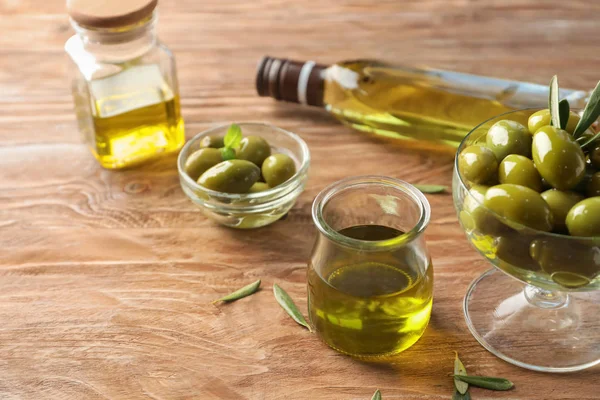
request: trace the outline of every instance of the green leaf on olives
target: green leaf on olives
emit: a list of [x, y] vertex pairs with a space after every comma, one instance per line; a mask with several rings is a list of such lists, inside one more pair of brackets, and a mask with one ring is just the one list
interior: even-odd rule
[[239, 147], [241, 141], [243, 136], [242, 131], [239, 125], [235, 124], [231, 124], [224, 138], [224, 146], [228, 148], [235, 149]]
[[597, 120], [600, 115], [600, 81], [599, 81], [592, 93], [582, 115], [582, 116], [573, 133], [573, 137], [577, 138], [584, 132]]
[[559, 110], [560, 128], [564, 130], [566, 129], [568, 122], [570, 114], [570, 108], [569, 103], [567, 99], [564, 99], [559, 102]]
[[559, 92], [558, 79], [556, 75], [554, 75], [551, 80], [550, 84], [549, 97], [549, 108], [551, 116], [551, 120], [552, 126], [559, 128], [561, 127], [559, 108]]

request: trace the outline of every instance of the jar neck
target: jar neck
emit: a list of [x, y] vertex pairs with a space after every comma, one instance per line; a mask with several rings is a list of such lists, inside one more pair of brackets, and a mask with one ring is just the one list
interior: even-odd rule
[[[316, 198], [313, 204], [312, 213], [313, 221], [321, 234], [332, 242], [345, 247], [365, 251], [388, 251], [405, 246], [420, 238], [428, 225], [430, 217], [430, 207], [428, 201], [422, 193], [410, 184], [396, 179], [380, 176], [349, 177], [332, 185], [323, 190]], [[364, 225], [377, 225], [393, 228], [403, 233], [395, 238], [375, 241], [355, 239], [341, 234], [340, 230], [345, 228]]]
[[158, 18], [157, 12], [154, 12], [151, 16], [135, 24], [123, 27], [113, 28], [98, 28], [82, 26], [71, 20], [71, 23], [82, 43], [84, 50], [95, 55], [99, 58], [106, 56], [110, 58], [117, 58], [130, 59], [138, 57], [150, 50], [157, 43], [156, 26]]

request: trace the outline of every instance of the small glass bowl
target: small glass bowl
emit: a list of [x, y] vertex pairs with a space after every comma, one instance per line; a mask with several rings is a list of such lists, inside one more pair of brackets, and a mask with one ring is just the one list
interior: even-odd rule
[[184, 192], [194, 203], [198, 205], [206, 216], [219, 223], [226, 226], [241, 229], [248, 229], [261, 227], [272, 223], [284, 216], [293, 206], [304, 189], [308, 174], [310, 162], [310, 154], [307, 144], [297, 135], [269, 124], [246, 122], [238, 124], [242, 130], [244, 136], [256, 135], [262, 137], [271, 145], [272, 153], [284, 153], [291, 157], [296, 163], [296, 174], [286, 182], [276, 187], [266, 191], [248, 194], [233, 194], [214, 191], [199, 185], [184, 172], [184, 165], [189, 155], [198, 150], [202, 139], [207, 136], [224, 137], [230, 125], [224, 125], [201, 132], [186, 143], [179, 155], [177, 163], [181, 186]]

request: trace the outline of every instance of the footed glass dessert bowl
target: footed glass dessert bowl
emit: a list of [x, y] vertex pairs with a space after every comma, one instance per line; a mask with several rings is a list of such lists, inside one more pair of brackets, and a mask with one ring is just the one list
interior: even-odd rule
[[[521, 190], [528, 196], [520, 197], [521, 193], [511, 194], [509, 189], [518, 185], [503, 185], [507, 175], [503, 169], [510, 160], [500, 162], [500, 182], [495, 176], [483, 184], [477, 184], [460, 164], [464, 149], [474, 145], [489, 148], [488, 130], [502, 120], [516, 121], [527, 131], [529, 117], [538, 110], [521, 110], [500, 115], [477, 126], [467, 135], [458, 149], [453, 176], [453, 199], [460, 223], [469, 241], [482, 256], [495, 267], [479, 277], [470, 285], [464, 300], [464, 311], [468, 327], [476, 339], [489, 351], [506, 361], [521, 367], [544, 372], [567, 372], [585, 369], [600, 363], [600, 236], [569, 236], [564, 225], [565, 217], [560, 218], [544, 215], [548, 208], [543, 200], [537, 207], [540, 198], [547, 199], [541, 191], [555, 192], [543, 178], [538, 190]], [[507, 187], [502, 194], [493, 204], [495, 194], [489, 190], [501, 191]], [[576, 196], [579, 188], [569, 188], [568, 192]], [[529, 223], [521, 223], [510, 217], [514, 215]], [[526, 182], [530, 175], [518, 176]], [[536, 169], [541, 170], [539, 158]], [[585, 169], [589, 167], [590, 161], [586, 161]], [[487, 173], [484, 168], [477, 173]], [[560, 220], [564, 224], [557, 229]], [[544, 226], [549, 221], [551, 227]]]

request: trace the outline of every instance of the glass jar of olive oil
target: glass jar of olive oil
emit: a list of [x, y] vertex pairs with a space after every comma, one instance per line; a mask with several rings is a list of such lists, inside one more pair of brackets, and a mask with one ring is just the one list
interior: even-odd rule
[[131, 166], [167, 153], [178, 151], [184, 142], [184, 125], [181, 116], [174, 55], [157, 40], [156, 31], [157, 13], [156, 8], [158, 0], [124, 0], [99, 2], [95, 0], [68, 0], [67, 6], [76, 34], [66, 42], [65, 49], [72, 61], [73, 69], [72, 89], [79, 128], [85, 142], [103, 167], [113, 169]]
[[336, 183], [322, 191], [313, 202], [312, 215], [319, 232], [308, 268], [308, 299], [310, 319], [318, 334], [329, 346], [343, 353], [363, 358], [387, 356], [403, 351], [415, 343], [422, 335], [430, 319], [433, 293], [433, 270], [423, 235], [430, 219], [430, 207], [424, 195], [414, 187], [402, 181], [386, 177], [368, 176], [350, 178]]

